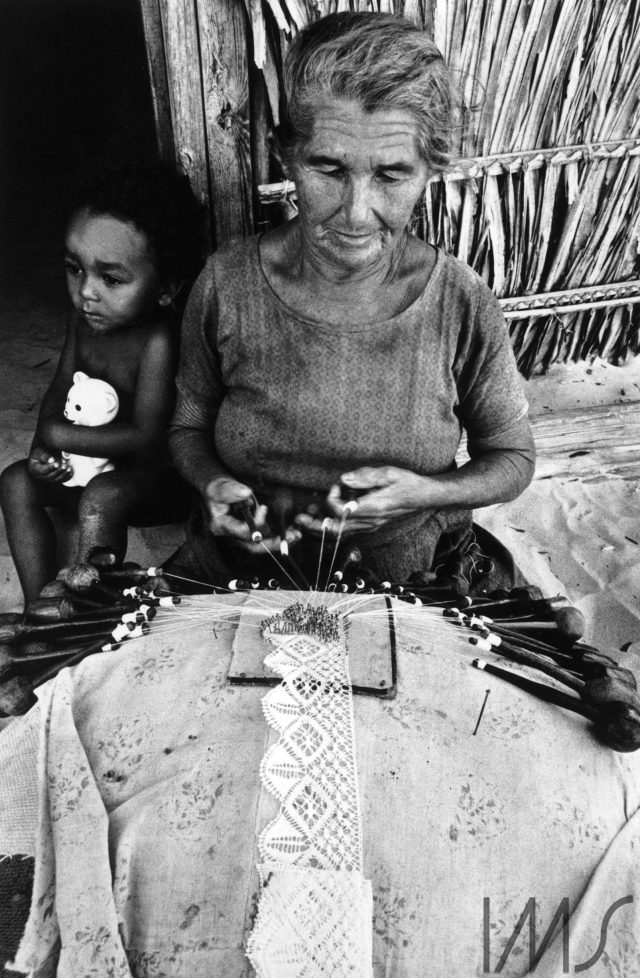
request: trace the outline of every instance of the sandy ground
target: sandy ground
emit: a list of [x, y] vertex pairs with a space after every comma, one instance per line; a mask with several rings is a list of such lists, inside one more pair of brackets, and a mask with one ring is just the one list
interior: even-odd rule
[[[640, 470], [631, 477], [584, 481], [557, 478], [535, 481], [517, 501], [478, 512], [477, 519], [509, 546], [529, 580], [539, 585], [545, 594], [565, 593], [586, 615], [588, 640], [613, 648], [640, 639]], [[14, 236], [10, 249], [2, 247], [4, 289], [0, 305], [0, 344], [3, 368], [0, 377], [0, 467], [26, 454], [34, 428], [39, 402], [52, 376], [64, 331], [66, 305], [60, 248], [51, 233], [40, 238]], [[640, 358], [618, 367], [600, 362], [555, 368], [546, 376], [523, 382], [534, 415], [587, 406], [640, 400]], [[129, 558], [153, 562], [170, 555], [181, 538], [176, 527], [131, 532]], [[0, 519], [0, 612], [20, 608], [20, 591]], [[54, 215], [40, 226], [56, 227]]]
[[[511, 503], [491, 507], [477, 514], [477, 519], [508, 546], [528, 579], [539, 585], [545, 594], [565, 593], [584, 614], [587, 622], [586, 638], [596, 644], [617, 647], [627, 642], [640, 640], [640, 475], [639, 471], [627, 478], [594, 479], [590, 481], [554, 478], [533, 482], [521, 497]], [[532, 415], [584, 407], [640, 400], [640, 359], [636, 358], [621, 367], [600, 362], [556, 367], [547, 375], [524, 383]]]

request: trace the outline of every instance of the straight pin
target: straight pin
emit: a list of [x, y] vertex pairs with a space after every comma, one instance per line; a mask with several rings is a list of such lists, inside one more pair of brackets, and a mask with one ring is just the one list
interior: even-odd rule
[[479, 714], [474, 731], [473, 732], [473, 736], [476, 735], [482, 718], [490, 691], [490, 689], [486, 689], [484, 698]]

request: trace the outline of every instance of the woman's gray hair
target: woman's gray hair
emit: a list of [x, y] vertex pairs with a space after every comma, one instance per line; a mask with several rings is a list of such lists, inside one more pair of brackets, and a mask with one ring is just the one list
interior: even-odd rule
[[449, 164], [454, 101], [449, 71], [436, 45], [418, 26], [399, 16], [356, 12], [331, 14], [314, 22], [298, 35], [289, 49], [284, 66], [284, 91], [286, 102], [281, 124], [274, 133], [276, 144], [285, 163], [289, 165], [297, 148], [312, 135], [316, 107], [330, 99], [346, 99], [356, 101], [367, 112], [394, 108], [410, 112], [417, 122], [419, 149], [432, 174], [442, 172]]

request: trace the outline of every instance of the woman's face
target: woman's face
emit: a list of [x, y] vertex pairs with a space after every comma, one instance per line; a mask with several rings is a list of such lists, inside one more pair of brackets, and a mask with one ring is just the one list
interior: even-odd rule
[[348, 272], [366, 271], [392, 255], [409, 221], [414, 206], [425, 186], [428, 174], [427, 166], [418, 149], [418, 128], [414, 117], [405, 110], [387, 109], [367, 114], [358, 103], [347, 100], [335, 100], [323, 104], [316, 110], [312, 137], [296, 151], [292, 167], [292, 176], [296, 183], [304, 245], [319, 259]]

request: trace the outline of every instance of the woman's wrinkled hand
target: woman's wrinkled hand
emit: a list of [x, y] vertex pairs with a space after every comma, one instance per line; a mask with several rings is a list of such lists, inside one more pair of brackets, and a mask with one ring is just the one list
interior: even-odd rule
[[[248, 486], [226, 476], [222, 476], [211, 481], [207, 487], [206, 498], [211, 518], [210, 529], [214, 535], [231, 538], [241, 547], [253, 553], [263, 553], [265, 547], [270, 551], [276, 551], [280, 544], [280, 538], [274, 535], [267, 521], [267, 506], [257, 505], [252, 490]], [[242, 516], [240, 509], [243, 504], [248, 504], [256, 530], [262, 534], [262, 541], [255, 542], [252, 538], [253, 531]], [[287, 537], [288, 543], [295, 543], [300, 537], [298, 531], [288, 532]]]
[[[346, 517], [343, 534], [373, 532], [392, 520], [421, 511], [429, 506], [428, 495], [429, 479], [407, 470], [391, 466], [363, 467], [342, 475], [339, 483], [332, 486], [325, 502], [330, 515], [324, 518], [300, 514], [296, 519], [297, 525], [310, 532], [320, 532], [324, 530], [332, 534], [338, 534], [342, 520]], [[352, 499], [344, 498], [349, 495], [357, 497]]]
[[65, 483], [73, 474], [73, 467], [62, 457], [51, 454], [46, 448], [35, 446], [30, 453], [28, 461], [28, 471], [33, 478], [40, 481], [51, 483]]

